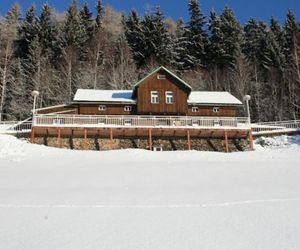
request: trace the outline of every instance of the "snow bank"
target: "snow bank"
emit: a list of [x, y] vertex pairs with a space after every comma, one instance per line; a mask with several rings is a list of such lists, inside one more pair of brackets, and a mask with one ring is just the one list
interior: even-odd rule
[[26, 146], [28, 146], [26, 142], [22, 140], [20, 140], [13, 136], [7, 135], [0, 135], [0, 158], [3, 158], [12, 157], [25, 155], [25, 150]]
[[263, 137], [263, 136], [255, 140], [255, 143], [258, 148], [260, 148], [260, 146], [264, 148], [275, 148], [294, 147], [300, 147], [300, 135], [294, 136], [280, 135], [282, 136], [270, 137]]

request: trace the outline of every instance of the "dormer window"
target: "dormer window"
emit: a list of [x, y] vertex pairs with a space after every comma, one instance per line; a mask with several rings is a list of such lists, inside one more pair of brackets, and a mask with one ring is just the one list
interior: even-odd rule
[[173, 104], [174, 102], [174, 96], [172, 91], [167, 91], [165, 92], [166, 104]]
[[157, 77], [157, 79], [162, 80], [166, 80], [166, 75], [158, 74]]
[[158, 104], [159, 102], [159, 95], [158, 91], [151, 91], [151, 103], [154, 104]]

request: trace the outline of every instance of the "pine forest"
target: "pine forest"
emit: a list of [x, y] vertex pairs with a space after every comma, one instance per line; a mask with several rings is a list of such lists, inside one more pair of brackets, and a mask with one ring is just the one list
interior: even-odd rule
[[127, 14], [116, 11], [110, 6], [104, 6], [101, 0], [95, 1], [95, 6], [79, 6], [76, 0], [72, 0], [65, 13], [59, 13], [46, 3], [40, 11], [33, 5], [23, 13], [19, 5], [14, 5], [7, 14], [0, 19], [0, 112], [3, 120], [21, 120], [30, 116], [33, 99], [30, 92], [37, 89], [40, 93], [36, 107], [42, 107], [71, 102], [77, 88], [104, 89], [132, 89], [133, 84], [157, 67], [163, 65], [175, 73], [191, 85], [194, 90], [217, 91], [228, 91], [241, 100], [246, 93], [251, 96], [250, 104], [252, 120], [256, 122], [265, 121], [300, 119], [300, 23], [291, 10], [287, 13], [284, 23], [279, 23], [275, 17], [270, 17], [269, 23], [250, 18], [245, 24], [241, 24], [230, 7], [226, 7], [220, 14], [213, 10], [205, 15], [198, 0], [188, 0], [189, 20], [167, 18], [168, 13], [162, 13], [159, 6], [142, 14], [134, 10]]

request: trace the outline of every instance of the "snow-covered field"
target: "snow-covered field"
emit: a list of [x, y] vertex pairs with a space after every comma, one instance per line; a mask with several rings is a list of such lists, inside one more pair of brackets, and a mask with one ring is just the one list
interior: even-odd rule
[[257, 146], [257, 151], [227, 154], [223, 153], [187, 151], [183, 152], [152, 152], [140, 150], [132, 150], [97, 152], [63, 150], [28, 144], [10, 136], [0, 135], [0, 249], [50, 249], [71, 249], [161, 249], [165, 250], [202, 249], [300, 249], [300, 137], [282, 137], [260, 140], [265, 147]]

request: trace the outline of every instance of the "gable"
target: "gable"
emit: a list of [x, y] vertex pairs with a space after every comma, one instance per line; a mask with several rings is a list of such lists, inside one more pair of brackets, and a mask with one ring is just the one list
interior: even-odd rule
[[161, 66], [149, 74], [134, 85], [133, 92], [133, 97], [136, 97], [137, 91], [138, 88], [146, 82], [147, 82], [148, 79], [156, 75], [160, 75], [158, 74], [164, 75], [175, 85], [179, 88], [181, 89], [189, 95], [190, 94], [192, 90], [191, 86], [184, 81], [180, 78], [167, 69], [165, 67]]

